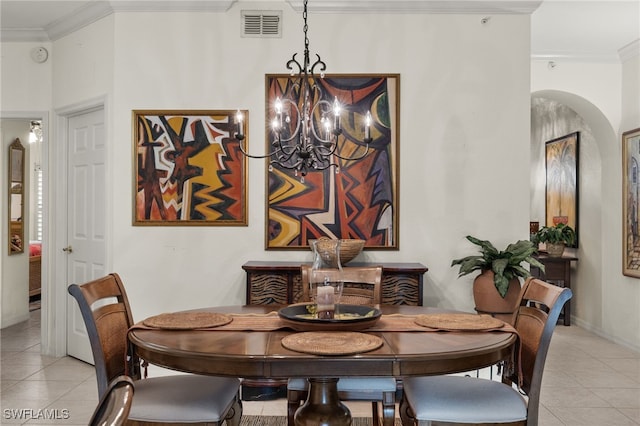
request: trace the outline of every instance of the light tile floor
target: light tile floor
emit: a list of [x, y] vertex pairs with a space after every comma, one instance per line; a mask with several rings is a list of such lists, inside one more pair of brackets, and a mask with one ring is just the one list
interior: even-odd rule
[[[569, 327], [558, 325], [555, 331], [546, 365], [540, 408], [540, 426], [591, 426], [640, 425], [640, 353], [610, 342], [574, 325]], [[56, 358], [40, 355], [40, 310], [35, 310], [28, 321], [0, 330], [0, 424], [86, 425], [97, 402], [97, 388], [93, 366], [69, 357]], [[286, 415], [286, 400], [264, 402], [243, 402], [245, 414]], [[353, 415], [359, 417], [370, 416], [370, 403], [348, 403]]]

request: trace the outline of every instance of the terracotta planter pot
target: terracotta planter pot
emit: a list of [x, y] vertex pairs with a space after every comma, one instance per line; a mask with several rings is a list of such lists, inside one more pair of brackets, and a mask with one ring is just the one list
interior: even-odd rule
[[550, 243], [546, 243], [546, 249], [550, 257], [561, 257], [563, 253], [565, 248], [565, 244], [563, 243], [556, 243], [558, 244]]
[[508, 291], [503, 299], [494, 285], [494, 275], [493, 271], [485, 271], [478, 276], [474, 281], [473, 288], [473, 292], [475, 304], [475, 308], [478, 313], [489, 314], [506, 322], [513, 325], [515, 321], [515, 317], [521, 298], [521, 287], [520, 280], [516, 278], [511, 280], [509, 283]]

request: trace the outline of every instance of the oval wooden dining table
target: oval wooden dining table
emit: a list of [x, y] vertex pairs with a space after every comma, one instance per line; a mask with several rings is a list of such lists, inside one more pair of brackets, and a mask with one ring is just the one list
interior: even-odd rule
[[[298, 377], [308, 378], [310, 383], [309, 398], [296, 414], [296, 424], [347, 425], [351, 422], [350, 412], [337, 398], [337, 382], [339, 377], [349, 376], [406, 377], [462, 372], [492, 365], [510, 357], [518, 335], [509, 332], [445, 331], [426, 332], [414, 331], [361, 331], [380, 337], [384, 343], [378, 348], [367, 352], [348, 355], [315, 355], [293, 351], [283, 347], [282, 340], [296, 331], [285, 328], [264, 331], [215, 329], [209, 330], [168, 330], [134, 326], [129, 333], [129, 339], [140, 357], [153, 364], [179, 371], [206, 375], [227, 376], [252, 379], [282, 379]], [[197, 310], [201, 311], [253, 316], [271, 314], [279, 308], [272, 305], [215, 307]], [[439, 313], [444, 312], [436, 308], [400, 305], [380, 307], [384, 316], [406, 316]]]

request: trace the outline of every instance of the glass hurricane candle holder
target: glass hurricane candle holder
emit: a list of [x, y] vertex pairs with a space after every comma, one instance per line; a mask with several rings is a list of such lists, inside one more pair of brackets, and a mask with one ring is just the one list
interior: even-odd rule
[[342, 267], [340, 263], [340, 240], [328, 240], [317, 240], [312, 243], [314, 258], [309, 279], [310, 293], [312, 301], [316, 307], [315, 312], [318, 319], [332, 319], [336, 317], [336, 312], [339, 301], [342, 294], [343, 285], [342, 276]]

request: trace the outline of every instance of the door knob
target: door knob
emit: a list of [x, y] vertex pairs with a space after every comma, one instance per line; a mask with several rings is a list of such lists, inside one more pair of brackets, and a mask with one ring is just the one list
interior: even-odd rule
[[62, 251], [70, 253], [74, 252], [73, 251], [72, 247], [70, 244], [69, 246], [62, 249]]

